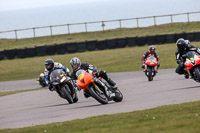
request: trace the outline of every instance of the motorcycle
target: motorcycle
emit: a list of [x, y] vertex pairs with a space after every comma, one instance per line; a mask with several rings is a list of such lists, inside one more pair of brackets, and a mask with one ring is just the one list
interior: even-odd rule
[[[105, 81], [100, 77], [98, 78], [94, 73], [90, 73], [87, 71], [80, 69], [81, 70], [77, 71], [76, 76], [78, 77], [77, 80], [77, 86], [82, 89], [86, 93], [90, 96], [97, 100], [98, 102], [102, 104], [107, 104], [109, 100], [110, 101], [112, 100], [116, 102], [121, 102], [123, 98], [123, 96], [119, 89], [114, 89]], [[110, 94], [115, 94], [111, 96]]]
[[184, 64], [186, 68], [186, 70], [188, 73], [195, 81], [200, 82], [200, 54], [199, 56], [196, 52], [192, 51], [187, 52], [184, 56], [186, 57], [186, 60]]
[[152, 81], [154, 76], [156, 75], [158, 62], [157, 63], [157, 59], [153, 56], [150, 55], [149, 58], [148, 56], [145, 62], [145, 74], [148, 78], [148, 81]]
[[45, 81], [45, 76], [42, 72], [36, 82], [43, 87], [46, 87], [48, 85]]
[[50, 83], [53, 87], [53, 91], [54, 90], [58, 93], [60, 97], [65, 99], [67, 100], [69, 104], [76, 103], [78, 101], [78, 97], [76, 93], [76, 91], [74, 87], [74, 84], [70, 77], [67, 76], [65, 72], [61, 69], [57, 69], [53, 71], [52, 71], [50, 75]]

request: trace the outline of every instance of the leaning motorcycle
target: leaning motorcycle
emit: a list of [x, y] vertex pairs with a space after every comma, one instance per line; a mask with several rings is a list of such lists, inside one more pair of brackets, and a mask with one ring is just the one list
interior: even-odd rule
[[[86, 93], [95, 99], [100, 103], [102, 104], [106, 104], [109, 103], [107, 102], [112, 100], [116, 102], [121, 102], [123, 98], [123, 96], [119, 89], [114, 89], [105, 81], [100, 77], [99, 78], [94, 74], [92, 74], [87, 71], [80, 69], [81, 70], [77, 71], [76, 76], [78, 77], [77, 82], [77, 86], [85, 91], [85, 93]], [[111, 94], [114, 94], [114, 96], [109, 95]]]
[[36, 82], [43, 87], [46, 87], [47, 85], [46, 81], [45, 80], [45, 76], [42, 72]]
[[53, 91], [54, 89], [59, 95], [61, 97], [65, 99], [70, 103], [68, 104], [76, 103], [78, 101], [78, 97], [76, 93], [76, 91], [74, 87], [74, 84], [70, 77], [67, 76], [65, 72], [61, 69], [57, 69], [53, 71], [52, 71], [50, 75], [50, 85], [51, 83], [53, 87]]
[[145, 62], [145, 70], [146, 68], [145, 74], [148, 78], [148, 81], [152, 81], [154, 76], [156, 75], [157, 66], [158, 64], [157, 60], [154, 56], [151, 56], [147, 57], [147, 58]]
[[186, 60], [184, 64], [188, 73], [195, 81], [200, 82], [200, 54], [199, 56], [196, 52], [192, 51], [190, 51], [185, 54], [187, 55], [183, 55], [186, 57]]

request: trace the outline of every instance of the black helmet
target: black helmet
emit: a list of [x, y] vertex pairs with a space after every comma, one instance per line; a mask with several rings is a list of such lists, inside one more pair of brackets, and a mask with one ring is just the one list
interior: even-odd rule
[[176, 44], [179, 50], [183, 50], [186, 46], [186, 41], [182, 38], [181, 38], [177, 40]]
[[156, 49], [157, 48], [153, 45], [151, 45], [150, 47], [149, 45], [149, 50], [151, 54], [154, 54]]
[[70, 60], [70, 64], [73, 70], [76, 71], [80, 69], [81, 63], [80, 59], [76, 57], [74, 57]]
[[49, 71], [53, 69], [54, 65], [54, 60], [50, 58], [48, 58], [47, 60], [46, 58], [45, 65], [46, 69]]

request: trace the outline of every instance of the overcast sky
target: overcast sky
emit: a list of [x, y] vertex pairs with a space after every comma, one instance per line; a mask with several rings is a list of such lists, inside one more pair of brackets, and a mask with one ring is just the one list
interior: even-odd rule
[[18, 9], [33, 8], [41, 7], [52, 6], [64, 5], [71, 4], [87, 3], [103, 1], [109, 1], [107, 0], [0, 0], [0, 11], [14, 10]]

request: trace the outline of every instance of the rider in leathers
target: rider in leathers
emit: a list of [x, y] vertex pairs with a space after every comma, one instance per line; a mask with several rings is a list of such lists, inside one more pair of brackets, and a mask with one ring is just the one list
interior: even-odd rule
[[[81, 69], [87, 70], [89, 73], [89, 71], [93, 71], [93, 68], [96, 67], [92, 65], [85, 62], [86, 63], [81, 63], [80, 59], [76, 57], [75, 57], [70, 60], [70, 64], [73, 70], [73, 72], [71, 74], [71, 78], [75, 80], [77, 79], [76, 74], [77, 71]], [[101, 77], [106, 80], [113, 89], [117, 89], [117, 87], [115, 87], [116, 83], [109, 78], [108, 77], [106, 71], [101, 70], [97, 70], [96, 75], [97, 77]], [[84, 92], [84, 95], [86, 98], [90, 96], [88, 94]]]
[[49, 58], [46, 60], [45, 61], [45, 71], [44, 72], [45, 76], [45, 80], [48, 85], [49, 83], [49, 90], [52, 91], [53, 91], [52, 85], [50, 83], [50, 75], [53, 70], [58, 69], [62, 69], [69, 77], [69, 69], [64, 67], [61, 63], [56, 62], [55, 63], [53, 59]]
[[186, 60], [187, 59], [183, 56], [189, 51], [194, 51], [198, 53], [199, 55], [200, 53], [200, 49], [196, 47], [191, 45], [189, 40], [184, 40], [183, 38], [179, 38], [181, 39], [178, 39], [176, 43], [177, 47], [177, 49], [175, 53], [176, 57], [176, 59], [178, 66], [175, 71], [178, 74], [185, 74], [185, 78], [189, 78], [189, 74], [183, 69], [185, 68], [184, 64]]
[[142, 68], [144, 68], [144, 72], [146, 72], [147, 68], [145, 68], [145, 62], [147, 57], [151, 55], [153, 55], [157, 60], [158, 65], [156, 70], [155, 68], [155, 72], [159, 72], [158, 71], [157, 69], [158, 69], [160, 65], [160, 61], [159, 56], [155, 50], [156, 50], [156, 47], [154, 45], [150, 45], [152, 46], [149, 46], [149, 50], [146, 52], [144, 54], [142, 58], [143, 62]]

